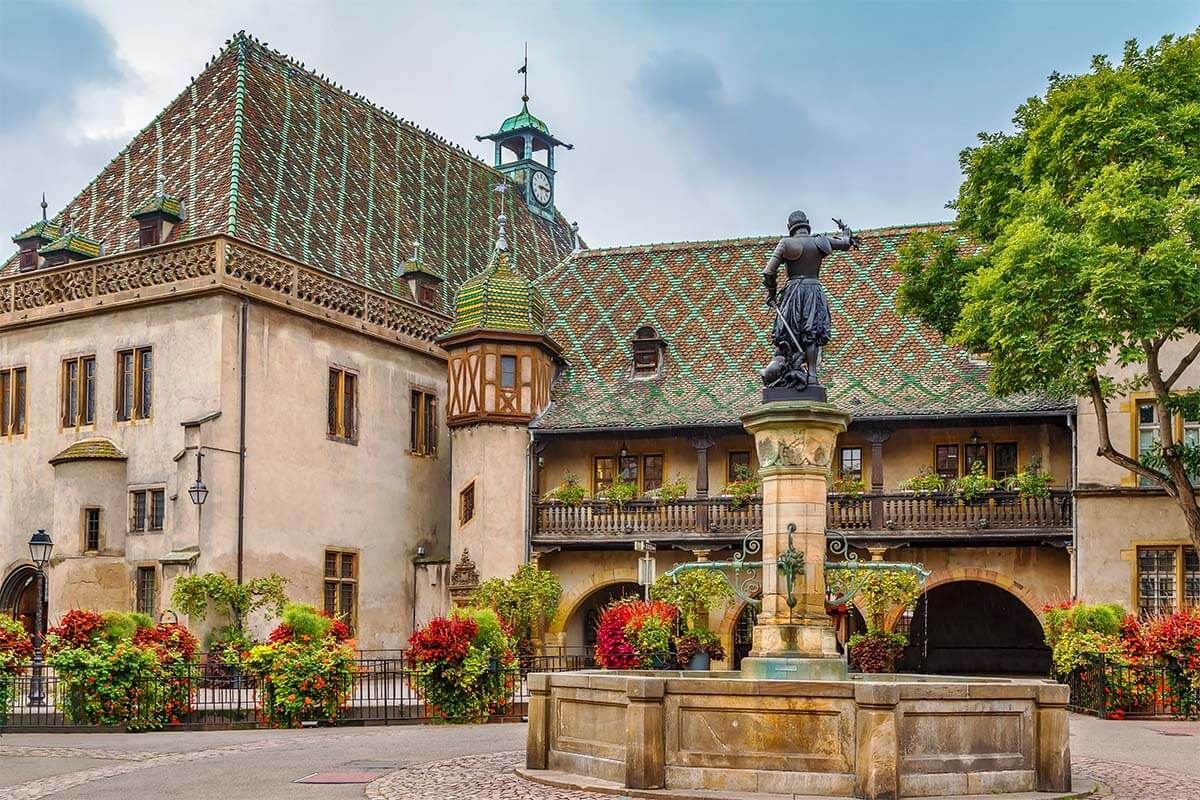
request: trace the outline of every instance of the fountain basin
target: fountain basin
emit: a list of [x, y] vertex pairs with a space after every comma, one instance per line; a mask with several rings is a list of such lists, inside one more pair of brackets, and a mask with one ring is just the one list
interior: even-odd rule
[[519, 773], [532, 780], [595, 790], [600, 783], [630, 790], [665, 790], [664, 796], [727, 797], [746, 794], [884, 798], [1044, 792], [1053, 797], [1068, 796], [1071, 784], [1067, 710], [1069, 688], [1048, 680], [897, 675], [865, 675], [837, 681], [750, 680], [735, 672], [580, 672], [529, 675], [530, 702], [526, 768]]

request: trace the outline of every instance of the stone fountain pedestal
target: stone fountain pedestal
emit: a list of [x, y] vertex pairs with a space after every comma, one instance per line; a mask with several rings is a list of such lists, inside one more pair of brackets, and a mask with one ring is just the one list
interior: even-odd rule
[[[825, 608], [826, 492], [837, 436], [846, 429], [850, 417], [828, 402], [809, 400], [777, 400], [763, 404], [742, 418], [744, 427], [754, 435], [760, 469], [763, 502], [762, 573], [762, 607], [753, 631], [752, 653], [741, 664], [742, 676], [753, 679], [846, 680], [846, 661], [838, 654], [835, 631]], [[786, 584], [786, 576], [777, 566], [791, 547], [803, 557], [803, 565], [790, 588]]]

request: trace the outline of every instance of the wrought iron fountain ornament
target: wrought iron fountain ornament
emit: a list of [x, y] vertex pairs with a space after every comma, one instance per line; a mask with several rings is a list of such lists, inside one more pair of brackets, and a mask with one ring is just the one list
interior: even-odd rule
[[[850, 228], [837, 218], [833, 220], [844, 236], [813, 235], [807, 215], [802, 211], [795, 211], [788, 218], [789, 235], [779, 241], [763, 271], [763, 284], [767, 291], [766, 302], [775, 312], [771, 340], [775, 350], [774, 358], [761, 372], [765, 401], [792, 397], [825, 400], [825, 393], [818, 376], [822, 348], [830, 341], [831, 317], [828, 302], [819, 280], [821, 262], [835, 250], [845, 251], [859, 247], [859, 240]], [[777, 275], [782, 266], [787, 278], [781, 291], [777, 286]]]
[[[742, 548], [726, 561], [690, 562], [679, 564], [665, 574], [674, 581], [680, 572], [691, 570], [707, 570], [719, 572], [739, 599], [753, 606], [761, 605], [762, 582], [759, 571], [772, 564], [759, 561], [747, 561], [746, 555], [761, 552], [761, 532], [751, 531], [744, 536]], [[827, 606], [837, 606], [845, 604], [858, 594], [870, 572], [887, 570], [913, 572], [922, 584], [932, 573], [921, 565], [907, 562], [862, 561], [852, 552], [847, 538], [841, 531], [826, 529], [828, 551], [843, 560], [822, 562], [825, 570], [845, 570], [853, 572], [849, 584], [841, 595], [826, 600]], [[805, 555], [794, 547], [793, 536], [797, 529], [795, 523], [788, 523], [788, 547], [778, 555], [773, 565], [783, 574], [786, 593], [784, 597], [789, 609], [794, 609], [798, 602], [795, 592], [795, 578], [805, 572]], [[726, 573], [725, 569], [732, 569], [733, 577]]]

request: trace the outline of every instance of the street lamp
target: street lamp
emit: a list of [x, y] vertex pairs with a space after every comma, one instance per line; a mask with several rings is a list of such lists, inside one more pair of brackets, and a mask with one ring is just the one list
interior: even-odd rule
[[209, 490], [202, 480], [202, 459], [204, 454], [201, 450], [197, 449], [196, 463], [197, 471], [196, 481], [189, 487], [188, 493], [193, 503], [198, 506], [202, 506], [205, 502], [209, 493]]
[[53, 540], [44, 529], [38, 529], [29, 540], [30, 555], [37, 572], [35, 614], [35, 623], [30, 691], [28, 702], [30, 706], [40, 706], [46, 704], [42, 685], [44, 626], [43, 604], [46, 593], [45, 584], [45, 569], [48, 564], [53, 548]]

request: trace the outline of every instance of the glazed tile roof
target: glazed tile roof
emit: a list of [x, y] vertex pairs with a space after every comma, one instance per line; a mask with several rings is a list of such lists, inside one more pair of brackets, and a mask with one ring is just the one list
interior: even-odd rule
[[493, 330], [543, 333], [546, 307], [542, 293], [526, 278], [512, 271], [507, 250], [497, 248], [485, 270], [462, 284], [456, 296], [454, 322], [450, 334], [471, 330]]
[[101, 243], [87, 237], [71, 232], [51, 242], [38, 250], [39, 254], [48, 254], [63, 251], [70, 252], [88, 258], [93, 258], [99, 256], [101, 252]]
[[37, 237], [49, 240], [53, 240], [61, 237], [61, 228], [56, 224], [45, 220], [41, 220], [12, 237], [12, 241], [15, 243], [28, 239]]
[[49, 463], [53, 465], [72, 461], [95, 460], [126, 460], [127, 456], [112, 440], [102, 437], [89, 437], [73, 443], [50, 459]]
[[159, 212], [172, 217], [177, 220], [181, 220], [183, 215], [183, 208], [181, 200], [168, 194], [157, 194], [132, 212], [130, 216], [134, 219], [147, 215]]
[[551, 133], [544, 122], [530, 113], [528, 109], [527, 102], [523, 101], [522, 110], [518, 114], [508, 118], [502, 123], [498, 132], [505, 133], [524, 128], [532, 128], [547, 134]]
[[[563, 345], [570, 368], [554, 387], [552, 406], [533, 426], [545, 429], [617, 428], [734, 424], [762, 398], [757, 370], [770, 359], [770, 310], [764, 307], [761, 273], [779, 237], [767, 237], [581, 251], [538, 280], [549, 306], [547, 334]], [[898, 248], [915, 229], [934, 227], [949, 230], [947, 224], [862, 231], [862, 250], [835, 253], [824, 262], [822, 276], [833, 316], [833, 338], [826, 351], [822, 377], [832, 401], [857, 418], [1054, 411], [1074, 408], [1074, 401], [1026, 395], [999, 399], [986, 392], [988, 366], [945, 344], [935, 331], [895, 310], [900, 275], [894, 268]], [[631, 378], [630, 339], [642, 325], [649, 325], [668, 342], [661, 376], [653, 380]]]
[[[408, 296], [406, 285], [397, 280], [401, 265], [418, 240], [426, 266], [446, 276], [451, 289], [468, 277], [467, 266], [486, 263], [495, 235], [494, 185], [503, 178], [495, 169], [443, 139], [368, 102], [242, 33], [232, 38], [187, 87], [53, 219], [74, 219], [76, 231], [105, 245], [106, 254], [122, 253], [138, 247], [138, 225], [129, 217], [140, 202], [158, 193], [160, 185], [186, 203], [188, 218], [172, 232], [172, 240], [214, 233], [229, 233], [376, 290]], [[519, 199], [507, 208], [509, 241], [515, 269], [534, 276], [555, 267], [572, 249], [572, 231], [560, 214], [550, 221], [536, 215]], [[15, 254], [4, 270], [17, 270]]]

